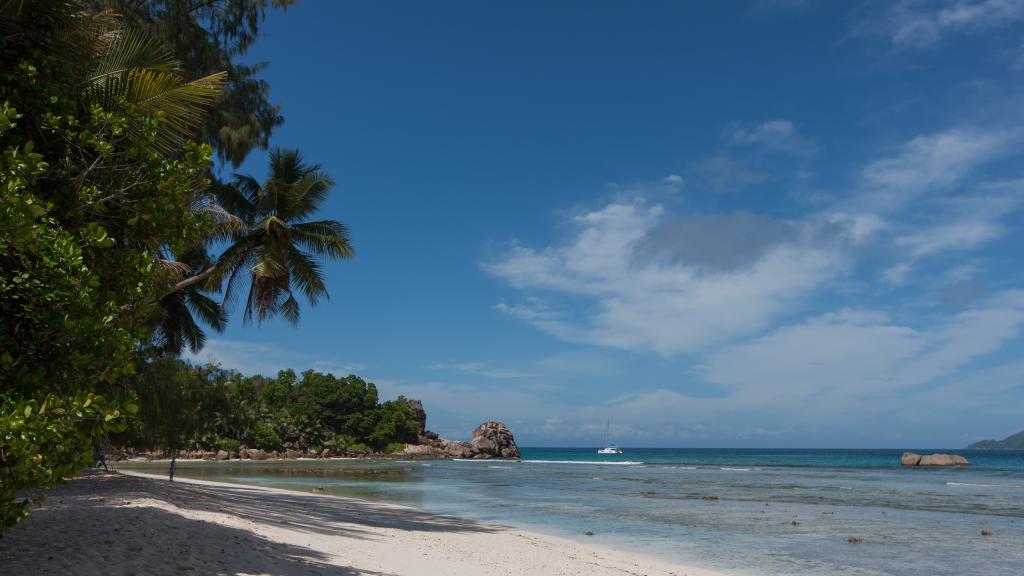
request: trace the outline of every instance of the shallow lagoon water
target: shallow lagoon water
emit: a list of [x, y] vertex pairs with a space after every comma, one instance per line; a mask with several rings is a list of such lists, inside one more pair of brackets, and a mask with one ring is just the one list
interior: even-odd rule
[[[961, 468], [903, 468], [898, 465], [900, 450], [701, 450], [633, 449], [620, 456], [597, 456], [592, 449], [523, 449], [523, 461], [435, 461], [357, 460], [247, 462], [181, 462], [178, 467], [180, 476], [331, 493], [419, 506], [432, 511], [485, 520], [642, 552], [672, 560], [739, 574], [810, 574], [921, 576], [942, 575], [1021, 575], [1024, 555], [1024, 452], [960, 451], [975, 465]], [[164, 471], [166, 464], [121, 464], [125, 468]], [[861, 538], [861, 544], [849, 544], [849, 537]], [[994, 534], [983, 538], [982, 528]]]

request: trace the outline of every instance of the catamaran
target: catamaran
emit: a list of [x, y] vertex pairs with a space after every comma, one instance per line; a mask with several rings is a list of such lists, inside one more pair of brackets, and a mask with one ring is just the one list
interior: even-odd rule
[[610, 418], [606, 424], [605, 446], [597, 451], [598, 454], [622, 454], [623, 452], [616, 444], [610, 441]]

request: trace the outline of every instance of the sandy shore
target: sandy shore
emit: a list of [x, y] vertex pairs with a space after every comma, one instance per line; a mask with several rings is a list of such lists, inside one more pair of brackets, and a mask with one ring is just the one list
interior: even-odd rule
[[91, 472], [53, 491], [44, 505], [34, 510], [28, 522], [0, 539], [0, 575], [166, 575], [195, 574], [244, 575], [387, 576], [572, 575], [721, 576], [711, 571], [669, 564], [643, 556], [486, 523], [437, 515], [416, 508], [338, 497], [185, 479], [172, 483], [147, 475]]

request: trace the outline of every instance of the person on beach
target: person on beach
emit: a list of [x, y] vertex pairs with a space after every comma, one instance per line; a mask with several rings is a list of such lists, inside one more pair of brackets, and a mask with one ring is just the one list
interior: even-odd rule
[[95, 450], [93, 455], [94, 465], [93, 467], [98, 469], [102, 464], [103, 470], [110, 472], [106, 462], [106, 457], [104, 451], [98, 449]]

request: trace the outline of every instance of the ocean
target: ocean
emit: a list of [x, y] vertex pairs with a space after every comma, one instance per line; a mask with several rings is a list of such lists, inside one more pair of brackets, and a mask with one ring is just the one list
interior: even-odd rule
[[[900, 450], [626, 449], [623, 455], [598, 456], [593, 448], [526, 448], [521, 461], [380, 460], [180, 462], [177, 469], [180, 476], [329, 493], [412, 505], [436, 512], [489, 521], [600, 544], [739, 575], [881, 575], [902, 576], [1024, 575], [1024, 451], [941, 450], [965, 455], [973, 466], [953, 468], [909, 468], [899, 466]], [[118, 463], [122, 468], [165, 471], [166, 464]]]

